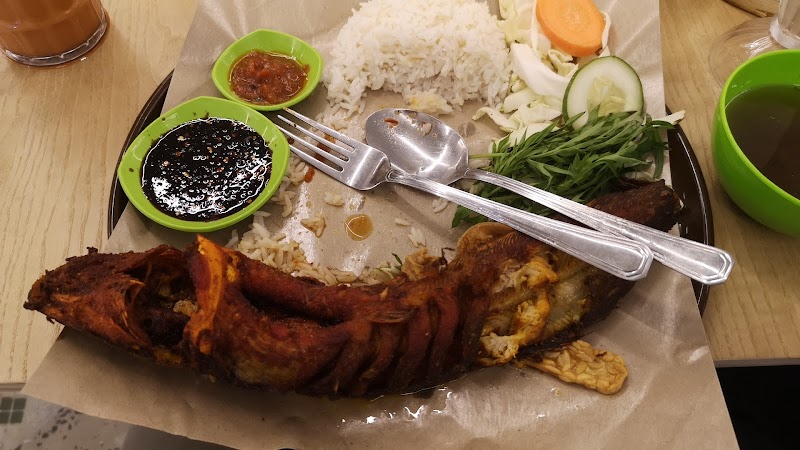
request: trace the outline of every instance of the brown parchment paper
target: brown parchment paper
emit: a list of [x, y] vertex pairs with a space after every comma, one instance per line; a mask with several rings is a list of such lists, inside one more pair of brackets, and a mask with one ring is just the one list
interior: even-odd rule
[[[239, 448], [430, 448], [434, 447], [583, 448], [734, 448], [736, 442], [688, 279], [654, 263], [649, 276], [634, 287], [615, 311], [584, 338], [595, 346], [619, 352], [629, 364], [630, 376], [619, 394], [608, 396], [574, 386], [537, 372], [509, 367], [480, 370], [425, 394], [388, 396], [372, 400], [330, 399], [249, 391], [210, 381], [187, 370], [160, 367], [120, 351], [78, 332], [66, 329], [22, 392], [93, 415]], [[431, 212], [431, 197], [399, 187], [383, 186], [371, 193], [357, 193], [317, 173], [313, 182], [301, 185], [294, 215], [280, 220], [280, 206], [268, 205], [264, 210], [274, 213], [268, 222], [271, 230], [280, 230], [299, 242], [309, 257], [323, 264], [354, 271], [391, 259], [391, 253], [406, 254], [413, 251], [406, 228], [393, 225], [394, 217], [403, 217], [422, 230], [433, 253], [452, 245], [464, 229], [449, 229], [454, 205], [438, 215]], [[257, 28], [272, 28], [297, 35], [311, 42], [326, 58], [338, 30], [359, 2], [353, 0], [237, 1], [201, 0], [172, 80], [164, 109], [199, 95], [219, 96], [209, 77], [215, 57], [234, 40]], [[649, 113], [663, 114], [664, 102], [657, 0], [595, 0], [613, 18], [610, 41], [612, 52], [627, 60], [642, 76]], [[194, 237], [156, 225], [128, 207], [104, 251], [143, 250], [164, 242], [179, 246], [187, 245]], [[356, 211], [371, 215], [376, 231], [365, 241], [355, 242], [345, 237], [344, 218]], [[483, 151], [497, 132], [487, 120], [475, 123], [475, 131], [467, 140], [471, 151]], [[299, 225], [299, 220], [319, 212], [325, 215], [328, 227], [320, 240]], [[394, 95], [369, 94], [367, 112], [383, 107], [398, 106], [401, 99]], [[323, 86], [297, 109], [314, 116], [325, 106]], [[477, 105], [467, 104], [462, 112], [442, 117], [454, 127], [464, 126]], [[344, 209], [327, 206], [322, 200], [323, 191], [339, 192], [346, 201]], [[219, 242], [227, 242], [231, 228], [208, 235]], [[240, 233], [246, 229], [245, 222], [236, 227]]]

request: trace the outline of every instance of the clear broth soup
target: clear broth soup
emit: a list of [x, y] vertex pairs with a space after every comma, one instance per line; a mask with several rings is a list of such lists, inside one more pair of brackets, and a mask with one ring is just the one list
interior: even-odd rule
[[727, 121], [733, 137], [746, 156], [763, 175], [785, 191], [796, 198], [800, 198], [800, 85], [776, 85], [759, 86], [744, 92], [732, 99], [726, 107]]

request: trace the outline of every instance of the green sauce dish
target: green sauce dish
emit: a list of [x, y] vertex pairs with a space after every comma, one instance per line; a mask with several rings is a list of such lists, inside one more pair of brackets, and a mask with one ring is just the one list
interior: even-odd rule
[[[760, 55], [744, 63], [733, 72], [723, 87], [720, 99], [714, 114], [712, 144], [713, 159], [720, 182], [732, 200], [748, 215], [762, 224], [776, 231], [792, 236], [800, 236], [800, 199], [791, 195], [771, 181], [750, 161], [734, 139], [730, 126], [726, 108], [736, 96], [755, 88], [770, 85], [800, 86], [800, 50], [779, 50]], [[794, 163], [800, 165], [800, 150]]]
[[[189, 232], [210, 232], [233, 225], [250, 216], [264, 205], [278, 189], [287, 169], [290, 155], [288, 143], [285, 137], [271, 121], [255, 110], [229, 100], [211, 97], [198, 97], [182, 104], [165, 113], [145, 128], [136, 138], [124, 153], [118, 168], [118, 180], [130, 202], [144, 215], [158, 224], [177, 230]], [[191, 122], [203, 124], [212, 122], [232, 124], [245, 131], [241, 136], [249, 135], [248, 139], [235, 143], [236, 134], [225, 143], [227, 136], [214, 137], [215, 144], [207, 147], [209, 154], [213, 151], [222, 152], [212, 156], [198, 155], [185, 151], [182, 159], [178, 155], [182, 152], [167, 153], [167, 158], [160, 162], [165, 167], [188, 159], [194, 167], [199, 167], [200, 172], [177, 172], [181, 177], [185, 176], [188, 183], [204, 179], [200, 174], [212, 173], [219, 180], [205, 184], [226, 192], [237, 192], [244, 200], [240, 200], [238, 208], [231, 208], [230, 213], [219, 214], [208, 220], [184, 220], [166, 212], [151, 202], [143, 189], [143, 167], [151, 150], [161, 138], [180, 126], [180, 134], [193, 128], [184, 125]], [[260, 184], [266, 181], [259, 194], [254, 188], [249, 197], [221, 183], [230, 182], [231, 177], [220, 176], [215, 169], [224, 175], [224, 170], [251, 175], [247, 172], [240, 172], [244, 161], [224, 159], [227, 168], [203, 166], [205, 159], [221, 161], [223, 156], [227, 156], [230, 148], [248, 150], [259, 147], [262, 155], [271, 153], [269, 178], [265, 180], [263, 163], [257, 175]], [[173, 140], [192, 142], [198, 136], [186, 134]], [[173, 198], [185, 198], [185, 191], [181, 193]], [[270, 153], [264, 149], [264, 142], [269, 147]], [[197, 120], [215, 118], [219, 120]], [[242, 122], [246, 127], [234, 122]]]
[[[303, 40], [288, 34], [268, 29], [259, 29], [248, 34], [237, 40], [221, 53], [214, 64], [211, 75], [213, 82], [222, 95], [231, 100], [239, 102], [259, 111], [275, 111], [295, 105], [310, 95], [319, 83], [323, 67], [322, 58], [314, 48]], [[282, 102], [273, 104], [255, 103], [241, 97], [235, 93], [231, 86], [231, 72], [236, 63], [253, 51], [260, 51], [280, 55], [297, 62], [301, 66], [307, 67], [305, 85], [287, 100]]]

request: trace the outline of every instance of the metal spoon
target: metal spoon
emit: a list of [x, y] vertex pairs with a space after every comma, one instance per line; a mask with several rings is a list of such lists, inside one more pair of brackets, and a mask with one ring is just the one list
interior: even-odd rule
[[407, 172], [445, 184], [450, 184], [462, 178], [475, 179], [499, 186], [521, 195], [581, 222], [597, 230], [628, 238], [644, 244], [653, 251], [655, 259], [670, 268], [706, 284], [719, 284], [726, 280], [733, 267], [732, 257], [725, 251], [613, 216], [512, 179], [483, 170], [468, 168], [468, 148], [459, 134], [445, 123], [430, 115], [406, 109], [385, 109], [373, 113], [366, 121], [366, 137], [368, 144], [381, 150], [388, 155], [393, 165]]

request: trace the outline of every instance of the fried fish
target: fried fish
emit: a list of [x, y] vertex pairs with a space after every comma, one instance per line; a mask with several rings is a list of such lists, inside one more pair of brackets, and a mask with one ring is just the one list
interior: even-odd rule
[[[577, 346], [563, 347], [577, 340], [589, 325], [605, 317], [633, 285], [500, 224], [486, 223], [473, 226], [462, 236], [451, 261], [422, 252], [405, 258], [403, 274], [388, 282], [370, 286], [325, 286], [313, 280], [293, 277], [199, 236], [195, 245], [186, 251], [163, 245], [142, 253], [100, 254], [95, 249], [47, 273], [34, 283], [25, 306], [65, 325], [92, 334], [116, 346], [163, 364], [189, 367], [213, 377], [247, 387], [333, 396], [357, 396], [408, 392], [449, 381], [476, 367], [500, 365], [524, 359], [547, 366], [547, 358], [557, 358], [559, 349], [590, 358], [603, 358]], [[680, 199], [661, 181], [602, 196], [590, 206], [664, 231], [673, 226], [680, 210]]]

